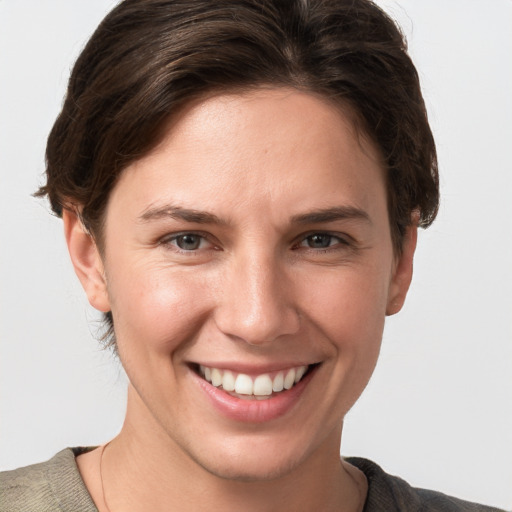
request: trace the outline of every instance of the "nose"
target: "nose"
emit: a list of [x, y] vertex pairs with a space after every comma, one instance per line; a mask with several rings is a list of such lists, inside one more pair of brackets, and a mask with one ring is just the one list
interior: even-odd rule
[[222, 298], [217, 305], [215, 316], [216, 325], [222, 332], [232, 338], [240, 339], [251, 345], [264, 345], [273, 342], [281, 337], [297, 333], [300, 327], [300, 315], [296, 305], [296, 298], [294, 292], [293, 280], [272, 256], [253, 253], [243, 257], [234, 258], [231, 262], [222, 282], [220, 294]]

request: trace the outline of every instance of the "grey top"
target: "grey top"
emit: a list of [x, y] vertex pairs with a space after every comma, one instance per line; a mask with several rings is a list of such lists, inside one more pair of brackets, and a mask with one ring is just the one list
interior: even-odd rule
[[88, 450], [79, 448], [73, 449], [68, 448], [58, 453], [49, 461], [6, 472], [0, 473], [0, 512], [48, 512], [52, 511], [69, 512], [98, 512], [85, 486], [77, 467], [75, 456]]
[[[69, 448], [60, 452], [48, 461], [11, 471], [0, 473], [0, 512], [98, 512], [86, 488], [77, 468], [75, 457], [91, 448]], [[369, 489], [363, 512], [501, 512], [497, 509], [467, 502], [437, 492], [413, 488], [400, 478], [386, 474], [377, 464], [363, 458], [347, 458], [346, 460], [364, 472], [368, 480]]]

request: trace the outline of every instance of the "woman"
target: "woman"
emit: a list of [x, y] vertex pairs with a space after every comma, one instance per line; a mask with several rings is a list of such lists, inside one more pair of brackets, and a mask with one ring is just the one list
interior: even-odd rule
[[36, 505], [42, 509], [61, 506], [83, 510], [193, 509], [304, 510], [481, 510], [487, 509], [409, 487], [368, 461], [338, 459], [343, 418], [366, 386], [377, 360], [385, 317], [401, 310], [410, 282], [418, 226], [427, 227], [435, 217], [438, 201], [436, 155], [415, 72], [396, 26], [369, 2], [296, 3], [228, 2], [144, 2], [127, 0], [106, 18], [76, 63], [63, 109], [47, 142], [48, 181], [40, 194], [47, 194], [56, 214], [63, 217], [71, 260], [91, 304], [106, 315], [109, 342], [118, 353], [130, 380], [126, 421], [120, 434], [108, 444], [94, 450], [65, 450], [49, 463], [4, 476], [9, 507]]

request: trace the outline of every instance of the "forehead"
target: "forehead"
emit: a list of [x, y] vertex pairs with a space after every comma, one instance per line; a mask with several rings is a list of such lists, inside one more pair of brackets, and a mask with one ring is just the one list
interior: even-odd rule
[[112, 194], [115, 199], [124, 194], [131, 204], [143, 208], [171, 202], [190, 208], [202, 207], [228, 218], [236, 209], [249, 205], [264, 206], [269, 217], [274, 211], [291, 216], [300, 214], [302, 210], [341, 204], [371, 210], [379, 206], [384, 197], [384, 174], [379, 153], [371, 142], [355, 130], [352, 116], [325, 99], [292, 89], [262, 89], [241, 94], [219, 94], [188, 105], [169, 123], [161, 143], [150, 153], [126, 168]]

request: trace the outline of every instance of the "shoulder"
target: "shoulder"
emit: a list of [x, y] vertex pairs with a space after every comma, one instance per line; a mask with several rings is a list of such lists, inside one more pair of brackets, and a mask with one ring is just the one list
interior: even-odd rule
[[60, 452], [48, 461], [13, 470], [0, 473], [0, 493], [2, 497], [2, 512], [18, 512], [30, 510], [32, 512], [59, 511], [64, 512], [72, 511], [97, 512], [78, 471], [74, 457], [83, 450], [68, 448]]
[[368, 481], [368, 493], [364, 512], [375, 512], [385, 510], [389, 512], [490, 512], [502, 512], [495, 508], [468, 502], [434, 491], [412, 487], [401, 478], [387, 474], [375, 463], [366, 459], [358, 458], [346, 458], [347, 462], [355, 466], [364, 473]]

